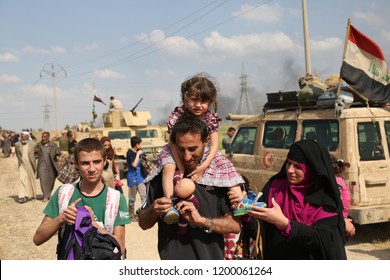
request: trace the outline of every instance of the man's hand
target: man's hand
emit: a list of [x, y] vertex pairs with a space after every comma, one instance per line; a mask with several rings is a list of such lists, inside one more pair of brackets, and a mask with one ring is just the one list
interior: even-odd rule
[[146, 230], [153, 227], [159, 219], [159, 217], [164, 215], [171, 207], [172, 203], [170, 199], [165, 197], [162, 197], [155, 200], [152, 205], [146, 208], [141, 210], [139, 213], [139, 226], [144, 230]]
[[172, 204], [171, 200], [169, 198], [163, 197], [162, 198], [156, 199], [153, 204], [152, 207], [153, 211], [157, 216], [161, 216], [163, 215], [171, 208]]
[[176, 205], [176, 208], [185, 219], [190, 223], [194, 225], [198, 225], [202, 222], [202, 218], [203, 218], [199, 213], [195, 206], [192, 202], [184, 200], [181, 200], [183, 201], [179, 201]]

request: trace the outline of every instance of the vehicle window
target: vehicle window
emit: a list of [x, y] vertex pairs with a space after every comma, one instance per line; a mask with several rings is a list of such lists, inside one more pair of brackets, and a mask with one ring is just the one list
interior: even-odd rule
[[248, 154], [252, 155], [254, 151], [254, 144], [256, 137], [257, 130], [256, 127], [242, 127], [236, 132], [235, 136], [231, 145], [232, 147], [232, 152], [238, 154]]
[[321, 145], [325, 147], [330, 151], [335, 151], [339, 144], [339, 124], [337, 120], [304, 120], [302, 123], [302, 132], [301, 139], [313, 139], [317, 141]]
[[385, 124], [385, 129], [387, 144], [389, 154], [390, 152], [390, 121], [385, 121], [384, 126]]
[[358, 140], [360, 160], [364, 161], [373, 160], [381, 160], [385, 158], [382, 143], [380, 132], [379, 123], [377, 122], [362, 122], [357, 124]]
[[129, 131], [111, 131], [108, 133], [108, 137], [111, 139], [130, 139], [131, 137], [131, 132]]
[[287, 149], [292, 145], [295, 139], [297, 126], [297, 121], [268, 121], [265, 125], [265, 131], [262, 142], [264, 147], [271, 148], [283, 148]]
[[155, 138], [159, 137], [157, 135], [157, 131], [155, 130], [136, 130], [136, 135], [142, 138]]

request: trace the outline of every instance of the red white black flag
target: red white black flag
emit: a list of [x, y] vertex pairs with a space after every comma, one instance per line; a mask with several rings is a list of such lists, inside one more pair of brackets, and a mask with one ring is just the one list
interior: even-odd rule
[[390, 76], [383, 52], [377, 44], [350, 24], [349, 29], [347, 44], [341, 69], [340, 76], [348, 85], [371, 101], [382, 102], [390, 102], [390, 86], [389, 82]]

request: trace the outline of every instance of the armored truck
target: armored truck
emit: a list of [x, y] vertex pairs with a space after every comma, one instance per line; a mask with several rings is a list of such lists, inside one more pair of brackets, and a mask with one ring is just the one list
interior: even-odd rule
[[128, 168], [126, 158], [127, 152], [131, 147], [130, 139], [134, 136], [138, 136], [142, 138], [142, 149], [151, 161], [156, 161], [158, 155], [168, 140], [168, 136], [166, 127], [157, 125], [149, 125], [148, 122], [151, 118], [150, 112], [142, 111], [138, 112], [132, 110], [118, 112], [120, 111], [102, 113], [104, 127], [100, 128], [95, 128], [90, 131], [90, 136], [100, 138], [103, 136], [107, 136], [111, 139], [111, 143], [115, 151], [121, 172], [121, 179]]
[[240, 121], [238, 128], [231, 144], [231, 153], [227, 155], [241, 174], [248, 178], [252, 187], [257, 191], [261, 191], [268, 179], [279, 171], [287, 155], [289, 147], [296, 141], [309, 138], [317, 140], [320, 144], [328, 148], [329, 152], [338, 158], [349, 162], [351, 166], [346, 171], [343, 177], [349, 187], [351, 198], [351, 205], [349, 214], [357, 224], [370, 224], [390, 221], [390, 108], [384, 107], [371, 107], [359, 102], [350, 102], [348, 106], [343, 98], [329, 98], [313, 100], [300, 100], [296, 98], [298, 92], [280, 92], [267, 94], [268, 99], [262, 114], [242, 117], [238, 115], [229, 114], [226, 119]]

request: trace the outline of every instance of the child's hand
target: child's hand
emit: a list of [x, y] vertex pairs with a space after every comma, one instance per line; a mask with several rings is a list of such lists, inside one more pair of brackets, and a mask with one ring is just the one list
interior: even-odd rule
[[244, 193], [239, 186], [234, 186], [229, 189], [228, 193], [227, 193], [231, 204], [233, 205], [240, 202], [244, 197]]
[[206, 169], [207, 168], [203, 166], [203, 164], [201, 165], [196, 167], [196, 169], [189, 174], [188, 173], [188, 177], [190, 177], [192, 181], [196, 181], [201, 178], [203, 174]]

